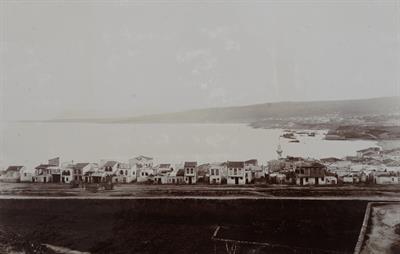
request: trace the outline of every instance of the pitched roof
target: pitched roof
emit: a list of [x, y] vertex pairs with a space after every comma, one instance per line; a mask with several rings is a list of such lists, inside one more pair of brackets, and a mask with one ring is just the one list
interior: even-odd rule
[[179, 169], [177, 173], [176, 172], [176, 176], [184, 176], [184, 169]]
[[288, 161], [304, 161], [304, 158], [300, 157], [288, 156], [283, 160]]
[[6, 171], [6, 172], [13, 171], [19, 171], [24, 167], [22, 166], [9, 166]]
[[308, 161], [306, 162], [300, 162], [298, 165], [298, 167], [305, 167], [320, 168], [326, 168], [326, 166], [318, 162], [312, 161], [313, 162]]
[[88, 165], [90, 164], [88, 163], [78, 163], [74, 165], [73, 168], [78, 170], [82, 170], [84, 168]]
[[57, 158], [49, 159], [48, 162], [49, 165], [58, 166], [60, 165], [60, 157], [55, 157]]
[[141, 155], [136, 157], [133, 159], [139, 160], [143, 160], [141, 159], [148, 160], [153, 160], [153, 158], [151, 157]]
[[250, 165], [248, 164], [256, 166], [258, 164], [258, 160], [256, 159], [252, 159], [245, 161], [245, 164]]
[[211, 168], [212, 167], [221, 166], [226, 166], [227, 164], [227, 162], [212, 162], [214, 163], [210, 163]]
[[108, 167], [113, 167], [119, 162], [115, 161], [107, 161], [103, 166], [103, 168]]
[[227, 166], [229, 168], [243, 168], [245, 163], [242, 161], [228, 161]]
[[200, 176], [204, 176], [208, 173], [210, 165], [211, 164], [206, 163], [206, 164], [199, 165], [197, 168], [197, 175]]
[[197, 167], [197, 162], [185, 162], [184, 165], [185, 168], [190, 167]]
[[326, 157], [328, 158], [324, 158], [320, 159], [320, 161], [325, 162], [334, 162], [341, 161], [341, 159], [334, 157]]
[[336, 174], [333, 172], [325, 172], [325, 176], [332, 176], [336, 177]]
[[34, 169], [47, 169], [47, 168], [52, 166], [54, 165], [45, 164], [41, 164]]
[[170, 168], [171, 166], [171, 164], [161, 164], [160, 163], [159, 168]]
[[378, 172], [380, 173], [376, 173], [375, 176], [376, 177], [396, 177], [396, 174], [391, 172]]

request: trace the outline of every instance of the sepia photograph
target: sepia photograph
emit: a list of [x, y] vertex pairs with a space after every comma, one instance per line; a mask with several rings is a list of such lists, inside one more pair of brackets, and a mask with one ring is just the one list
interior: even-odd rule
[[400, 254], [400, 0], [0, 0], [0, 254], [319, 254]]

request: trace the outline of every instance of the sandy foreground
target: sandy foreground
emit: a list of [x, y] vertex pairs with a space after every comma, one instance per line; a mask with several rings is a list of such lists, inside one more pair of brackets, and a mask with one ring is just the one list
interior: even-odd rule
[[384, 253], [391, 254], [400, 253], [400, 203], [394, 204], [377, 204], [372, 206], [371, 211], [369, 222], [366, 234], [366, 239], [363, 247], [361, 253], [365, 254], [372, 253]]

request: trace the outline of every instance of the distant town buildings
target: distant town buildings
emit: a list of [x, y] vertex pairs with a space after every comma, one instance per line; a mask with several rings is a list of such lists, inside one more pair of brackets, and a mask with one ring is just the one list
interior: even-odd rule
[[20, 165], [11, 165], [0, 172], [0, 182], [54, 183], [81, 186], [104, 183], [121, 184], [135, 183], [140, 184], [186, 184], [190, 185], [199, 184], [222, 185], [273, 184], [307, 186], [313, 186], [345, 184], [369, 184], [384, 185], [400, 183], [400, 149], [383, 150], [377, 146], [357, 151], [357, 156], [341, 158], [328, 157], [319, 160], [290, 156], [284, 157], [278, 152], [278, 159], [269, 161], [264, 165], [260, 165], [258, 160], [216, 162], [201, 164], [195, 161], [187, 161], [180, 164], [165, 163], [155, 164], [153, 158], [141, 155], [124, 162], [113, 160], [102, 160], [98, 163], [86, 162], [61, 162], [59, 157], [51, 159], [31, 169]]

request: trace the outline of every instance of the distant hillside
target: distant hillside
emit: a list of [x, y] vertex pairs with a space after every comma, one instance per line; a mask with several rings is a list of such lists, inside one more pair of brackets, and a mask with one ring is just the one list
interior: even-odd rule
[[213, 108], [194, 110], [182, 112], [135, 117], [122, 119], [114, 119], [115, 122], [134, 123], [254, 123], [269, 119], [286, 119], [300, 117], [304, 118], [317, 117], [342, 117], [347, 118], [352, 117], [372, 115], [384, 115], [396, 113], [400, 113], [400, 97], [386, 97], [380, 98], [353, 100], [327, 101], [297, 102], [285, 102], [258, 104], [254, 105], [231, 107]]

